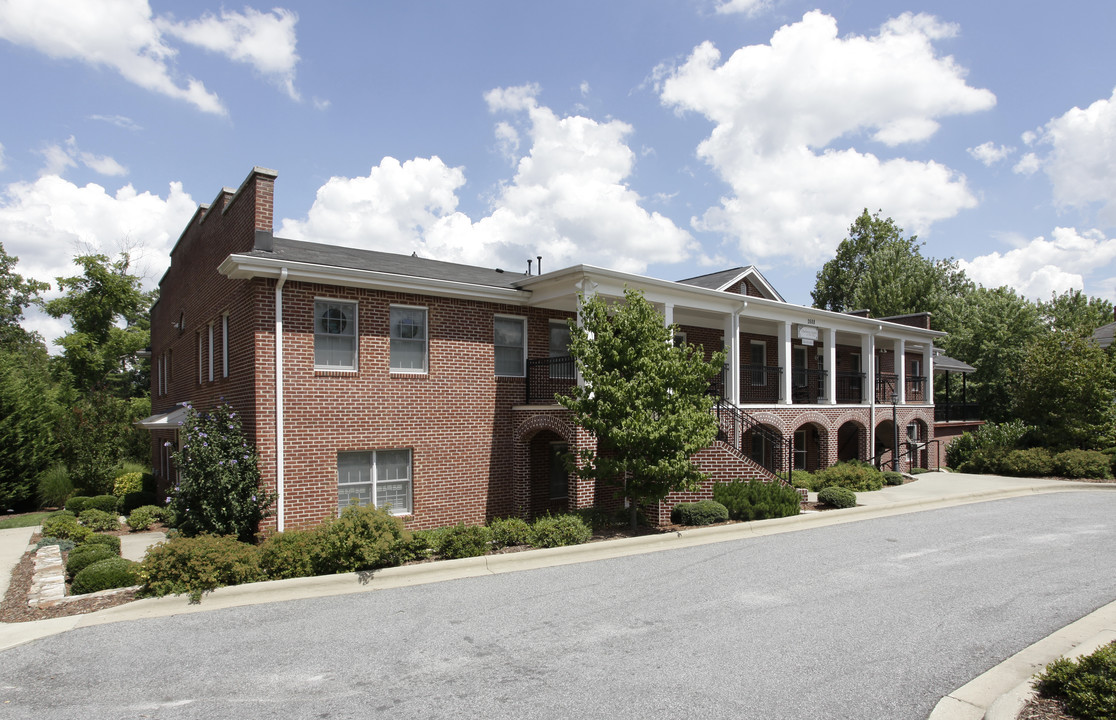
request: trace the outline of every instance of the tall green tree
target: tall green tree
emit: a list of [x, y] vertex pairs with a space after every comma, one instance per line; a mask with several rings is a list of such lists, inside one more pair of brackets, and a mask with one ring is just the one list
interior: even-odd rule
[[20, 324], [24, 316], [24, 310], [38, 299], [40, 293], [49, 287], [46, 283], [24, 278], [14, 271], [18, 258], [8, 254], [0, 243], [0, 346], [10, 347], [14, 344], [21, 344], [35, 339], [32, 335], [22, 328]]
[[936, 326], [949, 334], [938, 341], [945, 354], [973, 365], [976, 370], [969, 378], [970, 397], [980, 403], [982, 418], [1000, 423], [1012, 419], [1017, 388], [1015, 372], [1021, 365], [1031, 343], [1046, 331], [1037, 305], [1006, 286], [993, 289], [979, 287], [942, 304]]
[[953, 260], [938, 260], [924, 257], [916, 236], [905, 237], [902, 230], [891, 218], [881, 219], [879, 212], [870, 215], [866, 209], [850, 226], [848, 237], [839, 244], [834, 258], [825, 263], [817, 275], [812, 297], [815, 307], [841, 312], [868, 309], [875, 318], [921, 312], [937, 313], [942, 303], [970, 288], [971, 284]]
[[707, 393], [710, 381], [723, 366], [723, 352], [719, 350], [709, 362], [705, 361], [702, 349], [691, 345], [673, 346], [674, 326], [665, 326], [663, 316], [636, 290], [626, 289], [624, 303], [609, 305], [599, 297], [585, 298], [580, 312], [581, 324], [571, 323], [571, 351], [585, 384], [574, 388], [568, 396], [559, 396], [557, 401], [572, 412], [574, 420], [597, 438], [598, 449], [579, 448], [575, 471], [582, 477], [613, 484], [630, 503], [630, 522], [635, 529], [638, 503], [658, 502], [672, 490], [693, 489], [706, 477], [691, 461], [692, 455], [715, 440], [718, 426], [711, 412], [713, 399]]
[[57, 456], [56, 427], [60, 410], [56, 401], [56, 389], [49, 372], [46, 349], [42, 344], [26, 341], [14, 347], [0, 348], [0, 509], [28, 510], [32, 508], [36, 489], [36, 476], [52, 464]]
[[1088, 337], [1070, 330], [1057, 330], [1041, 334], [1028, 347], [1014, 379], [1016, 383], [1015, 404], [1016, 415], [1024, 422], [1036, 427], [1044, 445], [1059, 449], [1075, 448], [1100, 449], [1111, 446], [1116, 438], [1116, 370], [1113, 366], [1113, 359]]
[[1113, 321], [1113, 303], [1105, 299], [1087, 296], [1080, 290], [1072, 289], [1059, 294], [1053, 293], [1050, 300], [1039, 304], [1040, 313], [1049, 328], [1055, 331], [1069, 332], [1086, 337], [1090, 337], [1096, 329]]

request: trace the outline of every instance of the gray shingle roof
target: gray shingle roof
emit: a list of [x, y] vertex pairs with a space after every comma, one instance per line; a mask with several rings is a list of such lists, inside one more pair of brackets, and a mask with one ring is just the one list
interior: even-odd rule
[[686, 279], [676, 281], [681, 284], [685, 284], [708, 289], [718, 290], [719, 289], [745, 271], [748, 268], [742, 267], [734, 268]]
[[1116, 322], [1105, 325], [1095, 330], [1093, 336], [1101, 348], [1107, 348], [1112, 345], [1116, 336]]
[[522, 272], [504, 271], [399, 254], [316, 243], [273, 237], [273, 251], [256, 249], [244, 254], [251, 257], [263, 257], [326, 266], [383, 272], [412, 277], [435, 279], [493, 287], [510, 288], [525, 277]]

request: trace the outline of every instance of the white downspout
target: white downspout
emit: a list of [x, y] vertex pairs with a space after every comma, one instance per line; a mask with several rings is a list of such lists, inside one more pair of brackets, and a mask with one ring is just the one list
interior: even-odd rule
[[283, 533], [285, 526], [285, 494], [284, 483], [285, 479], [284, 468], [284, 406], [283, 383], [283, 344], [282, 291], [288, 275], [288, 269], [283, 266], [275, 290], [275, 372], [277, 473], [276, 477], [278, 498], [277, 530]]

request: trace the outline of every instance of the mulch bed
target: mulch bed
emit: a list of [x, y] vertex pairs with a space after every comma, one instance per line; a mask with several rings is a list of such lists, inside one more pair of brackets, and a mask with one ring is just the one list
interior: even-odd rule
[[1017, 720], [1078, 720], [1073, 716], [1067, 713], [1061, 700], [1036, 697], [1029, 701], [1017, 717]]
[[27, 604], [34, 570], [34, 550], [25, 553], [20, 562], [13, 571], [9, 588], [0, 606], [0, 622], [10, 623], [31, 621], [89, 613], [127, 603], [137, 598], [134, 590], [108, 596], [70, 600], [48, 607], [33, 608]]

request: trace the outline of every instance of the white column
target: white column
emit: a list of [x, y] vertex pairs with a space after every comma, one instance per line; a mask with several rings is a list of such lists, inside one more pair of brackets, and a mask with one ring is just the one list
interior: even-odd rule
[[826, 380], [826, 396], [828, 404], [837, 404], [837, 365], [836, 342], [836, 332], [834, 328], [829, 328], [824, 331], [825, 357], [825, 369], [827, 373]]
[[780, 379], [780, 404], [792, 404], [792, 329], [790, 321], [785, 321], [778, 326], [778, 364], [782, 371]]
[[[576, 314], [576, 323], [579, 328], [584, 328], [584, 323], [582, 313], [583, 302], [595, 296], [596, 293], [597, 283], [586, 279], [575, 283], [574, 287], [578, 290]], [[585, 382], [580, 370], [575, 369], [577, 386], [584, 387]]]
[[923, 353], [923, 360], [922, 364], [925, 377], [925, 403], [934, 405], [934, 383], [933, 360], [933, 348], [931, 343], [927, 343]]
[[[663, 313], [664, 319], [664, 326], [669, 328], [674, 322], [674, 314], [673, 316], [674, 304], [667, 302], [669, 303], [664, 303], [664, 309]], [[673, 344], [673, 334], [668, 340], [668, 344]]]
[[736, 310], [725, 317], [724, 330], [725, 340], [724, 345], [727, 353], [726, 362], [725, 394], [727, 399], [734, 404], [739, 404], [740, 362], [740, 346], [739, 315]]
[[905, 374], [906, 370], [905, 359], [905, 341], [901, 338], [897, 338], [894, 344], [896, 382], [897, 386], [896, 391], [898, 395], [898, 404], [902, 405], [906, 403], [905, 394]]
[[874, 336], [869, 334], [861, 335], [861, 372], [864, 376], [862, 380], [862, 403], [874, 404], [875, 392], [875, 357]]

